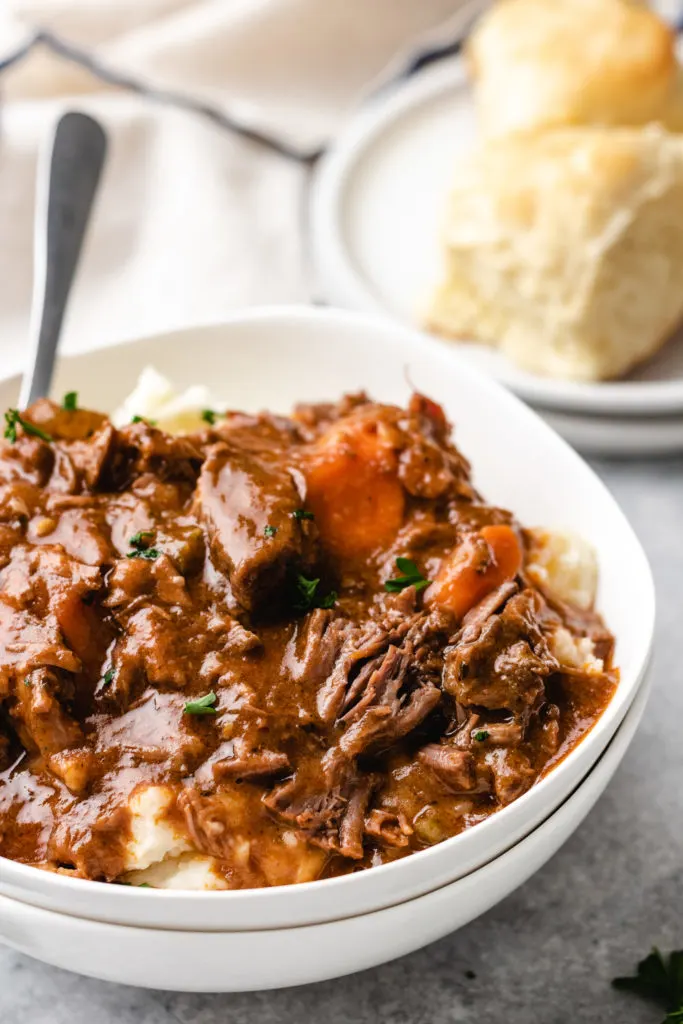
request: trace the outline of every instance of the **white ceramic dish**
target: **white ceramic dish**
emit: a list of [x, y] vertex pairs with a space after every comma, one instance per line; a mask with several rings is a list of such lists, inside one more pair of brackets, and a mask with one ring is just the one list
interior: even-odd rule
[[116, 926], [60, 914], [0, 897], [0, 940], [20, 951], [54, 965], [105, 980], [151, 988], [185, 991], [222, 992], [260, 990], [315, 982], [365, 969], [411, 952], [471, 922], [532, 876], [562, 845], [589, 812], [615, 772], [633, 736], [646, 703], [649, 687], [647, 681], [601, 759], [567, 801], [528, 837], [490, 863], [458, 881], [410, 901], [377, 912], [334, 922], [297, 928], [251, 932], [193, 932]]
[[661, 456], [672, 455], [683, 451], [683, 415], [676, 417], [603, 417], [538, 410], [544, 421], [584, 455], [605, 455], [631, 458], [652, 455]]
[[[475, 481], [490, 501], [511, 507], [526, 524], [573, 529], [594, 543], [600, 560], [599, 606], [617, 637], [621, 681], [611, 704], [589, 735], [555, 770], [516, 802], [464, 834], [398, 862], [337, 879], [272, 889], [216, 893], [162, 892], [127, 888], [65, 878], [0, 858], [0, 894], [58, 911], [121, 924], [208, 930], [277, 928], [309, 924], [365, 913], [419, 896], [479, 867], [529, 833], [567, 798], [603, 752], [634, 699], [649, 657], [653, 634], [654, 596], [650, 570], [640, 544], [608, 491], [581, 459], [518, 400], [472, 368], [455, 350], [393, 325], [337, 311], [287, 308], [237, 314], [223, 323], [184, 330], [65, 359], [58, 372], [55, 393], [76, 389], [83, 404], [111, 410], [131, 388], [140, 370], [151, 362], [181, 385], [208, 381], [217, 397], [231, 407], [288, 411], [296, 401], [335, 398], [345, 391], [365, 388], [380, 400], [406, 402], [412, 385], [442, 403], [456, 425], [456, 439], [475, 466]], [[0, 383], [0, 408], [15, 401], [17, 380]]]
[[[456, 160], [473, 146], [476, 136], [475, 113], [463, 62], [457, 57], [414, 77], [367, 105], [351, 120], [317, 170], [311, 199], [311, 237], [314, 262], [325, 299], [338, 305], [391, 318], [396, 322], [417, 326], [428, 294], [440, 277], [440, 227]], [[516, 368], [505, 356], [485, 346], [460, 343], [457, 347], [468, 360], [503, 383], [533, 405], [555, 411], [621, 416], [683, 415], [683, 338], [672, 342], [627, 380], [600, 384], [587, 384], [543, 378]]]

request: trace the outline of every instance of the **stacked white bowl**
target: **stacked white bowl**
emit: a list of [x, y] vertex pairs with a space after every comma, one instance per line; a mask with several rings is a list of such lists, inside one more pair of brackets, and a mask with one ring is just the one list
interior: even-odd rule
[[[413, 387], [441, 403], [456, 426], [456, 441], [473, 463], [476, 484], [489, 501], [511, 508], [524, 524], [574, 530], [595, 545], [600, 569], [598, 606], [617, 639], [617, 662], [622, 672], [616, 694], [602, 717], [580, 744], [524, 796], [477, 826], [421, 853], [371, 870], [319, 882], [260, 890], [202, 893], [137, 889], [66, 878], [0, 858], [0, 941], [53, 964], [103, 979], [156, 988], [205, 991], [253, 990], [312, 982], [358, 970], [409, 952], [469, 922], [527, 879], [555, 852], [590, 809], [612, 775], [632, 738], [647, 696], [654, 618], [654, 591], [649, 567], [641, 546], [610, 494], [583, 461], [527, 407], [442, 345], [389, 324], [335, 311], [283, 308], [237, 314], [226, 321], [130, 342], [62, 361], [55, 392], [77, 390], [84, 405], [111, 410], [131, 390], [140, 370], [151, 363], [179, 385], [208, 382], [217, 399], [232, 408], [287, 410], [297, 402], [330, 399], [362, 387], [379, 400], [405, 403]], [[0, 402], [14, 404], [18, 381], [0, 383]]]

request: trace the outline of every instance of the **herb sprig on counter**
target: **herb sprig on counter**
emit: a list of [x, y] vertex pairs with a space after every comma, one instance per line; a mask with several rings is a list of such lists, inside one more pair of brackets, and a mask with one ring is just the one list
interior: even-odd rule
[[418, 569], [414, 561], [404, 557], [397, 557], [395, 563], [400, 575], [394, 578], [385, 581], [385, 590], [391, 593], [397, 593], [410, 586], [414, 586], [418, 592], [428, 586], [431, 581], [425, 578]]
[[184, 707], [184, 713], [198, 716], [205, 715], [213, 715], [217, 714], [217, 710], [215, 706], [217, 699], [216, 693], [212, 691], [207, 694], [199, 698], [187, 702]]
[[6, 425], [4, 433], [4, 437], [12, 443], [15, 443], [17, 438], [17, 425], [21, 426], [26, 434], [35, 436], [47, 442], [51, 442], [53, 439], [49, 434], [22, 417], [17, 409], [10, 408], [5, 413], [5, 421]]
[[633, 993], [656, 1002], [667, 1012], [661, 1024], [683, 1024], [683, 950], [673, 951], [667, 958], [655, 947], [649, 955], [638, 964], [636, 975], [615, 978], [612, 983], [615, 988]]

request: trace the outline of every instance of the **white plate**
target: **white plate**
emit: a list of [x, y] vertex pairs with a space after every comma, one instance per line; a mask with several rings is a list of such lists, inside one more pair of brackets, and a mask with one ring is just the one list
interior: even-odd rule
[[644, 709], [650, 688], [648, 682], [641, 687], [634, 704], [599, 762], [562, 806], [525, 839], [482, 868], [449, 885], [405, 903], [359, 917], [293, 929], [240, 932], [193, 932], [119, 926], [48, 911], [0, 896], [0, 939], [15, 949], [59, 967], [109, 981], [155, 989], [212, 992], [253, 991], [315, 982], [369, 968], [413, 951], [471, 922], [529, 879], [560, 848], [592, 808], [613, 775], [631, 741]]
[[537, 410], [546, 422], [571, 444], [585, 455], [597, 456], [602, 455], [629, 457], [675, 454], [683, 451], [683, 417], [597, 417], [543, 410]]
[[[344, 307], [387, 316], [405, 324], [419, 325], [421, 307], [440, 275], [439, 230], [456, 160], [474, 145], [476, 134], [474, 110], [462, 60], [454, 58], [411, 79], [391, 92], [381, 95], [351, 120], [315, 174], [311, 203], [311, 225], [313, 258], [325, 299]], [[683, 339], [677, 338], [627, 380], [600, 384], [569, 382], [536, 376], [517, 368], [493, 348], [472, 344], [457, 344], [469, 360], [536, 406], [559, 411], [622, 415], [683, 414]]]
[[[653, 637], [654, 595], [651, 573], [642, 548], [610, 493], [580, 458], [518, 400], [454, 353], [426, 336], [336, 310], [318, 311], [293, 307], [236, 313], [223, 323], [195, 327], [63, 359], [59, 368], [55, 394], [77, 390], [82, 404], [110, 410], [127, 394], [144, 365], [153, 363], [179, 385], [207, 382], [218, 400], [234, 408], [288, 410], [298, 401], [334, 399], [343, 392], [365, 388], [378, 399], [405, 404], [413, 386], [441, 402], [456, 425], [456, 439], [473, 463], [476, 483], [488, 500], [511, 508], [525, 524], [572, 529], [594, 544], [601, 572], [598, 605], [616, 636], [620, 682], [613, 700], [589, 734], [556, 768], [518, 800], [462, 834], [408, 858], [341, 878], [269, 889], [209, 893], [153, 891], [72, 879], [0, 858], [0, 894], [65, 913], [128, 925], [204, 930], [255, 930], [308, 924], [369, 912], [410, 899], [450, 882], [483, 865], [531, 831], [565, 800], [603, 752], [635, 697], [646, 667]], [[0, 383], [0, 409], [15, 402], [17, 379]]]

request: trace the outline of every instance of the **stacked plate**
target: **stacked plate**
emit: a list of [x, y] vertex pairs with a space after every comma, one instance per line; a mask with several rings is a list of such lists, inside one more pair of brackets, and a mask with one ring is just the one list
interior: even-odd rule
[[[345, 974], [403, 955], [458, 928], [493, 906], [541, 867], [570, 835], [597, 800], [629, 745], [647, 699], [654, 620], [654, 586], [644, 551], [612, 497], [590, 468], [520, 402], [438, 343], [394, 325], [341, 312], [283, 308], [237, 314], [222, 324], [203, 325], [62, 360], [54, 392], [75, 389], [89, 407], [112, 408], [120, 403], [146, 365], [155, 365], [177, 384], [210, 380], [217, 399], [229, 407], [278, 408], [364, 388], [382, 401], [405, 403], [413, 385], [443, 404], [448, 416], [459, 420], [458, 440], [473, 464], [478, 485], [491, 500], [514, 510], [523, 522], [578, 532], [596, 548], [600, 573], [598, 606], [616, 637], [620, 684], [600, 719], [575, 748], [524, 795], [474, 827], [431, 848], [392, 863], [324, 881], [254, 890], [213, 892], [144, 889], [79, 880], [0, 858], [0, 941], [49, 963], [107, 980], [155, 988], [202, 991], [240, 991], [295, 985]], [[0, 381], [1, 407], [14, 404], [18, 380]]]
[[[313, 187], [311, 223], [313, 256], [323, 298], [334, 304], [387, 317], [404, 324], [419, 326], [421, 307], [439, 275], [440, 258], [438, 240], [447, 197], [457, 159], [475, 144], [476, 130], [472, 98], [462, 61], [455, 58], [408, 80], [390, 92], [381, 94], [354, 118], [319, 167]], [[477, 345], [458, 344], [458, 349], [474, 364], [501, 382], [530, 404], [574, 446], [585, 452], [634, 455], [683, 451], [683, 338], [675, 338], [653, 359], [626, 380], [601, 384], [584, 384], [541, 378], [518, 369], [496, 351]]]

